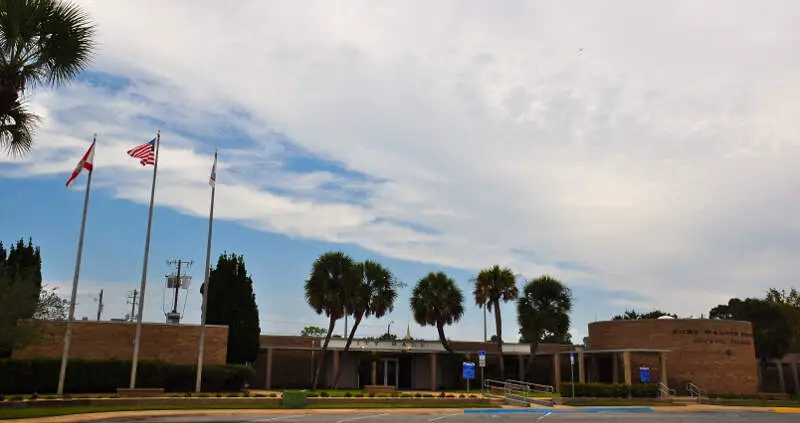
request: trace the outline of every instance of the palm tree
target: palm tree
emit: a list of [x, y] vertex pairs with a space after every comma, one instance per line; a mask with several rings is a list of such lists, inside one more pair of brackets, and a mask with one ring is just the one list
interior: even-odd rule
[[530, 375], [536, 351], [540, 343], [545, 338], [557, 338], [564, 339], [569, 329], [570, 320], [569, 316], [572, 306], [572, 298], [570, 289], [557, 280], [545, 275], [526, 283], [517, 304], [518, 322], [520, 328], [521, 342], [530, 342], [530, 355], [525, 374]]
[[[347, 306], [347, 311], [354, 317], [354, 323], [345, 345], [343, 353], [348, 352], [357, 329], [363, 318], [371, 316], [379, 318], [392, 311], [397, 295], [396, 288], [404, 286], [402, 283], [398, 282], [390, 271], [377, 262], [367, 260], [357, 266], [357, 272], [360, 276], [358, 284], [353, 295], [350, 296]], [[338, 388], [338, 383], [341, 371], [341, 365], [334, 378], [334, 389]]]
[[29, 152], [32, 147], [32, 136], [39, 118], [27, 109], [21, 97], [27, 89], [38, 86], [55, 87], [71, 81], [88, 65], [95, 46], [95, 27], [86, 13], [76, 5], [60, 0], [1, 0], [0, 5], [0, 148], [5, 148], [12, 156]]
[[453, 352], [444, 334], [444, 326], [458, 322], [464, 314], [464, 297], [462, 291], [456, 286], [455, 282], [442, 271], [430, 273], [418, 281], [412, 292], [410, 300], [410, 305], [416, 322], [423, 326], [431, 325], [437, 328], [440, 341], [445, 349], [449, 352]]
[[324, 367], [327, 348], [334, 329], [336, 320], [344, 316], [349, 297], [354, 292], [359, 280], [358, 267], [350, 257], [341, 252], [328, 252], [323, 254], [313, 263], [310, 277], [305, 283], [305, 295], [307, 303], [312, 307], [317, 314], [325, 314], [329, 319], [329, 324], [322, 350], [316, 369], [312, 389], [316, 390], [320, 375]]
[[518, 295], [518, 290], [516, 286], [516, 279], [514, 273], [508, 268], [495, 265], [493, 267], [481, 270], [478, 275], [474, 280], [474, 288], [473, 295], [478, 306], [482, 307], [486, 307], [489, 312], [493, 312], [495, 317], [496, 331], [496, 339], [498, 351], [500, 355], [500, 370], [501, 378], [505, 379], [502, 332], [502, 322], [500, 306], [500, 302], [506, 302], [517, 299]]

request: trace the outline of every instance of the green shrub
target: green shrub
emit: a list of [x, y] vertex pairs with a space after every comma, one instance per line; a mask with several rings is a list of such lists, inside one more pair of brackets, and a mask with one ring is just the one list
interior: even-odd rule
[[331, 395], [328, 392], [324, 391], [320, 393], [320, 396], [324, 398], [328, 397]]
[[352, 393], [348, 391], [348, 392], [345, 393], [344, 396], [345, 397], [349, 398], [352, 397], [353, 394]]
[[[115, 360], [88, 360], [74, 359], [69, 362], [65, 383], [65, 391], [72, 393], [94, 393], [115, 392], [118, 387], [128, 387], [131, 369], [131, 362]], [[4, 359], [0, 360], [0, 392], [7, 394], [15, 393], [56, 392], [61, 359]], [[177, 365], [154, 361], [142, 361], [138, 363], [137, 376], [137, 386], [163, 388], [168, 392], [188, 392], [194, 389], [196, 373], [196, 367], [189, 365]], [[209, 391], [237, 391], [253, 379], [255, 372], [251, 367], [234, 365], [204, 365], [202, 389]]]
[[[575, 389], [574, 393], [575, 397], [619, 398], [626, 398], [630, 396], [636, 398], [656, 398], [659, 394], [659, 389], [657, 384], [638, 384], [629, 386], [622, 384], [598, 384], [594, 383], [590, 384], [574, 383]], [[572, 396], [572, 384], [567, 382], [561, 382], [560, 391], [561, 396], [566, 398]]]

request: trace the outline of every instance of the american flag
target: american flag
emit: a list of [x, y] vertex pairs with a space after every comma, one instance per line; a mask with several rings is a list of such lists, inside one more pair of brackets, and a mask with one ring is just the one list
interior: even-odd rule
[[127, 151], [128, 155], [134, 158], [140, 159], [140, 163], [144, 166], [149, 165], [154, 165], [155, 161], [155, 148], [156, 138], [146, 143], [133, 148]]
[[212, 167], [211, 174], [209, 180], [209, 185], [214, 186], [215, 186], [216, 181], [216, 177], [217, 157], [217, 153], [215, 152], [214, 162]]

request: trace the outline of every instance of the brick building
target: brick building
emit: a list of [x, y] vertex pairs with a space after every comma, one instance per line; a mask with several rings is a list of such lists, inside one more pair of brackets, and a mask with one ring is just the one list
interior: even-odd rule
[[[665, 358], [668, 363], [667, 386], [681, 390], [690, 381], [714, 393], [753, 395], [758, 392], [758, 369], [753, 342], [752, 327], [749, 322], [724, 320], [696, 319], [667, 319], [650, 320], [626, 320], [589, 323], [589, 348], [593, 350], [614, 348], [623, 349], [655, 348], [666, 351]], [[661, 375], [660, 364], [654, 357], [633, 352], [629, 359], [629, 365], [635, 368], [646, 367]]]
[[[681, 392], [690, 381], [713, 393], [754, 394], [759, 391], [759, 368], [756, 361], [750, 322], [697, 319], [659, 319], [651, 320], [594, 322], [589, 325], [586, 345], [540, 344], [534, 361], [531, 381], [558, 387], [564, 381], [639, 384], [643, 373], [653, 382], [663, 383]], [[439, 342], [419, 340], [377, 341], [355, 340], [347, 353], [343, 352], [345, 340], [334, 338], [330, 343], [327, 355], [327, 371], [321, 378], [321, 386], [332, 386], [336, 370], [341, 370], [339, 388], [358, 388], [368, 384], [393, 385], [399, 389], [430, 390], [465, 388], [465, 381], [461, 377], [462, 362], [466, 360], [476, 362], [478, 350], [487, 352], [486, 378], [499, 378], [499, 356], [494, 343], [452, 341], [456, 354], [448, 354]], [[256, 377], [253, 386], [261, 388], [296, 388], [311, 386], [311, 361], [319, 358], [321, 339], [295, 336], [261, 335], [261, 352], [255, 365]], [[132, 355], [135, 323], [75, 321], [70, 357], [129, 360]], [[199, 326], [147, 323], [143, 327], [140, 357], [184, 364], [196, 364]], [[797, 369], [800, 357], [790, 357], [769, 366], [761, 377], [760, 389], [774, 392], [800, 392]], [[36, 344], [14, 352], [14, 357], [60, 357], [64, 330], [64, 322], [42, 322], [42, 335]], [[523, 379], [523, 372], [530, 358], [528, 344], [504, 343], [504, 361], [507, 379]], [[227, 326], [207, 326], [206, 364], [224, 364], [227, 348]], [[574, 356], [574, 365], [570, 365], [570, 355]]]
[[[132, 359], [136, 328], [136, 324], [131, 322], [103, 321], [74, 321], [70, 350], [70, 358], [104, 360], [114, 359], [124, 361]], [[139, 355], [141, 360], [158, 360], [178, 364], [196, 364], [197, 360], [200, 330], [199, 325], [152, 323], [142, 324]], [[63, 341], [66, 322], [36, 321], [39, 336], [35, 343], [23, 349], [14, 350], [12, 358], [61, 358], [63, 350]], [[228, 326], [206, 325], [206, 331], [204, 361], [208, 364], [225, 364], [227, 351]]]

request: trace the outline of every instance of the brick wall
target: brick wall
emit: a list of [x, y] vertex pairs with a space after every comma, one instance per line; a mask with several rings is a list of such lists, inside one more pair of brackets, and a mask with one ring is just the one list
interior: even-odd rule
[[[665, 319], [655, 320], [611, 321], [590, 323], [588, 327], [591, 349], [668, 349], [666, 364], [670, 388], [682, 390], [689, 381], [707, 389], [710, 393], [757, 394], [758, 388], [757, 363], [753, 346], [752, 327], [750, 322], [701, 319]], [[636, 374], [640, 365], [655, 367], [655, 362], [647, 362], [632, 354], [632, 374]]]
[[[86, 321], [76, 321], [73, 325], [73, 333], [70, 348], [70, 357], [88, 359], [115, 359], [128, 361], [132, 359], [136, 325], [130, 322]], [[175, 364], [196, 364], [198, 351], [200, 327], [198, 325], [145, 323], [142, 328], [139, 356], [141, 360], [160, 360]], [[66, 322], [37, 322], [40, 333], [36, 342], [23, 349], [14, 351], [13, 358], [61, 358]], [[227, 326], [206, 325], [204, 364], [226, 364], [228, 330]]]

